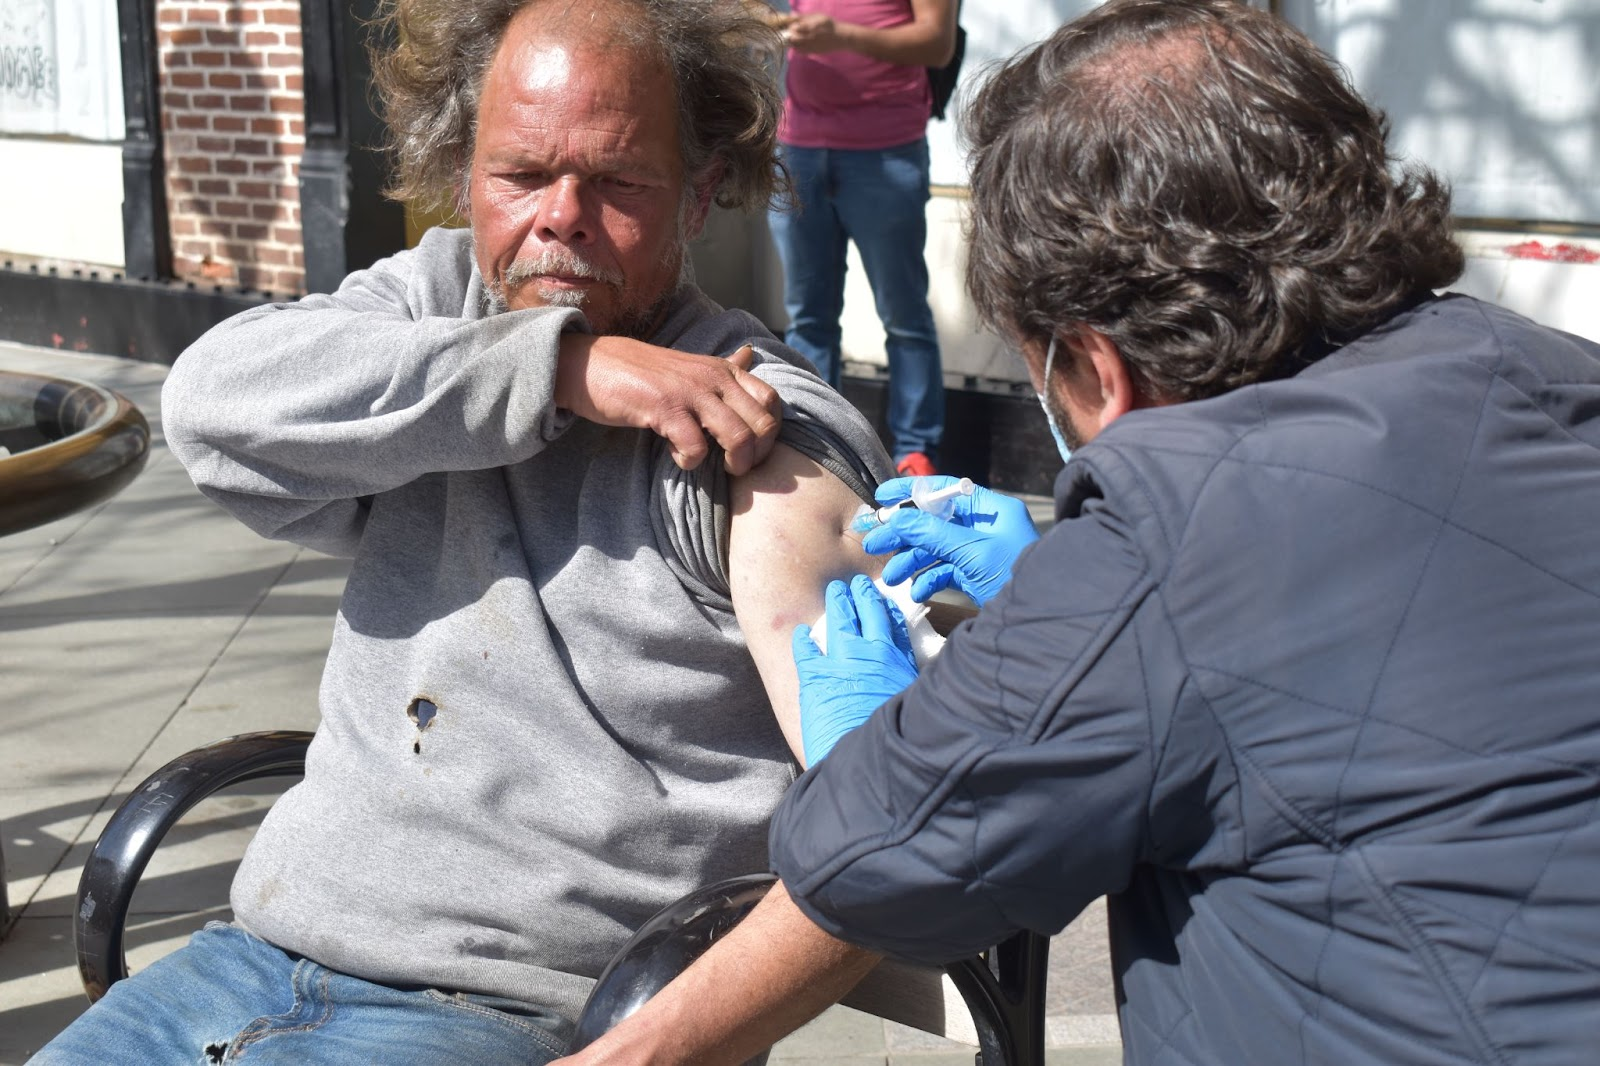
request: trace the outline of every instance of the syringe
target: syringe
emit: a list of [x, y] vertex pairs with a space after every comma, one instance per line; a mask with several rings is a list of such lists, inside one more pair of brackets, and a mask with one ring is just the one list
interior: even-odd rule
[[923, 510], [934, 510], [938, 505], [962, 496], [971, 496], [974, 490], [974, 482], [969, 478], [963, 478], [955, 483], [944, 488], [926, 492], [919, 492], [914, 488], [911, 496], [899, 502], [874, 509], [865, 504], [850, 523], [850, 532], [863, 534], [887, 522], [895, 511], [911, 506]]

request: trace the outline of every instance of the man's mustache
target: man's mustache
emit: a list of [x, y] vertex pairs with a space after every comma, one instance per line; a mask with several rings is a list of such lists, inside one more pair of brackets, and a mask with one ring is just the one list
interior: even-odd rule
[[618, 287], [625, 281], [620, 272], [602, 268], [577, 253], [560, 249], [550, 249], [533, 256], [516, 259], [503, 273], [502, 283], [506, 286], [514, 286], [545, 276], [556, 276], [590, 280]]

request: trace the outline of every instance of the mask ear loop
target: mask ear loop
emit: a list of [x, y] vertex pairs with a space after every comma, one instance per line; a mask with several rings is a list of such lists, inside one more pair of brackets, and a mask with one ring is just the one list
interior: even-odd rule
[[[1072, 451], [1047, 400], [1044, 391], [1038, 391], [1036, 396], [1046, 416], [1052, 434], [1063, 462], [1070, 461]], [[1043, 373], [1043, 387], [1047, 390], [1050, 386], [1050, 378], [1058, 341], [1057, 335], [1052, 334]]]

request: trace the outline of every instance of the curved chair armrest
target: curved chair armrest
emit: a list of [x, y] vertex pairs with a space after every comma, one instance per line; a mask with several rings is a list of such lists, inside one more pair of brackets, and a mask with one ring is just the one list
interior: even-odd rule
[[568, 1054], [581, 1050], [638, 1009], [692, 963], [716, 940], [744, 918], [777, 882], [773, 874], [755, 874], [729, 879], [695, 890], [660, 911], [636, 931], [603, 969], [580, 1015]]
[[162, 838], [181, 817], [204, 798], [230, 785], [268, 776], [296, 775], [303, 772], [306, 750], [313, 734], [302, 731], [265, 731], [228, 738], [179, 756], [146, 779], [118, 808], [91, 851], [80, 879], [74, 922], [74, 938], [81, 980], [91, 1003], [101, 997], [111, 984], [128, 976], [123, 939], [126, 914], [139, 879]]
[[[749, 913], [777, 880], [772, 874], [754, 874], [723, 881], [691, 892], [652, 917], [623, 945], [601, 973], [579, 1017], [568, 1054], [582, 1050], [643, 1005]], [[1049, 939], [1034, 933], [1020, 933], [980, 957], [951, 964], [946, 969], [972, 1015], [979, 1038], [978, 1066], [1044, 1066], [1044, 990]]]

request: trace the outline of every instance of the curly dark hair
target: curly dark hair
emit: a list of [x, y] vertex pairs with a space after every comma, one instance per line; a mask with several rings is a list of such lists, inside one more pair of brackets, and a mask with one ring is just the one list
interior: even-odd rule
[[[778, 33], [737, 0], [477, 0], [382, 0], [370, 40], [373, 80], [389, 131], [395, 169], [388, 195], [428, 209], [461, 208], [472, 157], [479, 100], [484, 79], [510, 21], [524, 9], [536, 4], [560, 6], [559, 17], [589, 21], [611, 42], [658, 57], [677, 85], [680, 145], [686, 174], [696, 182], [718, 162], [724, 167], [714, 195], [719, 206], [749, 210], [765, 206], [785, 185], [774, 152], [782, 98], [768, 59], [782, 46]], [[619, 8], [638, 17], [616, 17]]]
[[1459, 278], [1464, 258], [1451, 233], [1449, 188], [1425, 167], [1398, 167], [1387, 150], [1388, 120], [1358, 97], [1339, 68], [1302, 34], [1276, 16], [1230, 0], [1111, 0], [1000, 67], [967, 108], [963, 121], [973, 163], [968, 286], [984, 321], [1020, 340], [1037, 340], [1087, 323], [1112, 339], [1142, 384], [1166, 400], [1194, 400], [1290, 371], [1379, 324], [1412, 299]]

